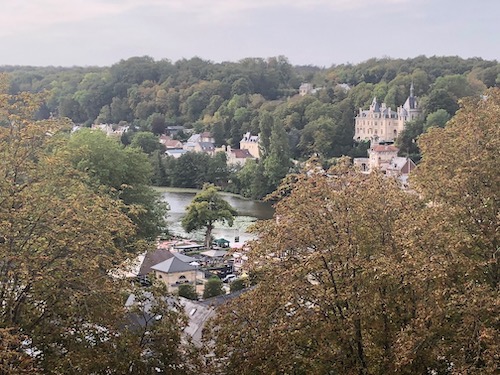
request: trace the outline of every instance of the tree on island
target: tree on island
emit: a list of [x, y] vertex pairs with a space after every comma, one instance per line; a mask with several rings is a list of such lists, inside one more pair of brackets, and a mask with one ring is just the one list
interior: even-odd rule
[[182, 220], [182, 226], [186, 232], [190, 233], [195, 230], [206, 228], [205, 237], [205, 245], [208, 249], [210, 245], [211, 236], [215, 222], [227, 223], [231, 227], [234, 221], [234, 217], [237, 213], [233, 207], [219, 195], [215, 186], [210, 184], [206, 184], [201, 192], [198, 193], [188, 207], [186, 208], [187, 214]]

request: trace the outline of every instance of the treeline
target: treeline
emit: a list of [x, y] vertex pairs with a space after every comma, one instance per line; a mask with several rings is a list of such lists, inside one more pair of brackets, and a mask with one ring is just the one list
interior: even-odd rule
[[[129, 124], [133, 131], [146, 131], [156, 135], [162, 134], [168, 125], [181, 125], [196, 132], [209, 131], [214, 135], [216, 146], [227, 145], [237, 149], [244, 133], [260, 134], [270, 140], [272, 129], [285, 136], [287, 145], [274, 146], [275, 149], [286, 147], [284, 156], [303, 161], [315, 153], [325, 160], [343, 155], [364, 157], [367, 146], [353, 141], [355, 115], [359, 108], [367, 108], [374, 96], [394, 109], [406, 101], [412, 81], [423, 112], [423, 119], [409, 124], [398, 140], [400, 149], [418, 159], [419, 151], [415, 139], [430, 127], [443, 125], [457, 111], [459, 98], [480, 95], [487, 88], [500, 85], [500, 63], [477, 58], [465, 59], [457, 57], [418, 57], [410, 59], [372, 59], [356, 65], [346, 64], [323, 68], [308, 66], [293, 66], [283, 56], [266, 59], [249, 58], [236, 62], [215, 63], [196, 58], [174, 62], [167, 60], [156, 61], [148, 56], [126, 59], [106, 68], [0, 67], [11, 76], [10, 93], [48, 91], [48, 98], [37, 114], [40, 119], [54, 116], [67, 117], [76, 123], [87, 125], [98, 123]], [[276, 171], [270, 171], [270, 160], [266, 169], [262, 159], [252, 170], [252, 180], [271, 175], [266, 181], [271, 191], [275, 188]], [[298, 91], [301, 82], [309, 82], [317, 88], [315, 94], [299, 96]], [[261, 197], [263, 192], [252, 191], [246, 195]], [[270, 151], [272, 141], [264, 146]]]

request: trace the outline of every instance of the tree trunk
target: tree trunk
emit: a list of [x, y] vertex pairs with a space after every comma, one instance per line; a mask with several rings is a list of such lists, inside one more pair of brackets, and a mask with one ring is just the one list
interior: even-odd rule
[[211, 223], [210, 222], [207, 226], [206, 232], [205, 235], [205, 247], [208, 249], [210, 249], [211, 240], [211, 236], [213, 228], [213, 224]]

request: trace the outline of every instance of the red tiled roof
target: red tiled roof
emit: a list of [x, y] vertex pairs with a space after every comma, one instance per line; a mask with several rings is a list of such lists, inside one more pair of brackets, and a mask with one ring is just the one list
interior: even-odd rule
[[233, 153], [234, 157], [238, 159], [242, 159], [251, 158], [252, 156], [247, 149], [233, 149], [232, 148], [231, 153]]
[[165, 147], [170, 148], [178, 148], [182, 147], [182, 143], [180, 141], [176, 140], [169, 140], [164, 142]]
[[372, 149], [373, 151], [378, 152], [398, 152], [399, 150], [398, 148], [392, 145], [375, 145]]

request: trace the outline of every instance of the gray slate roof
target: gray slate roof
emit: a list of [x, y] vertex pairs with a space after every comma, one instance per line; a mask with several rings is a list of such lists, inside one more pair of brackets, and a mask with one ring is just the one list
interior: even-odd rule
[[157, 249], [146, 253], [146, 254], [139, 271], [139, 275], [146, 275], [151, 272], [153, 266], [172, 258], [174, 254], [168, 250], [164, 249]]
[[173, 253], [173, 257], [167, 260], [155, 265], [150, 268], [153, 270], [158, 271], [166, 273], [171, 273], [191, 271], [196, 270], [196, 267], [188, 264], [196, 259], [181, 254]]

